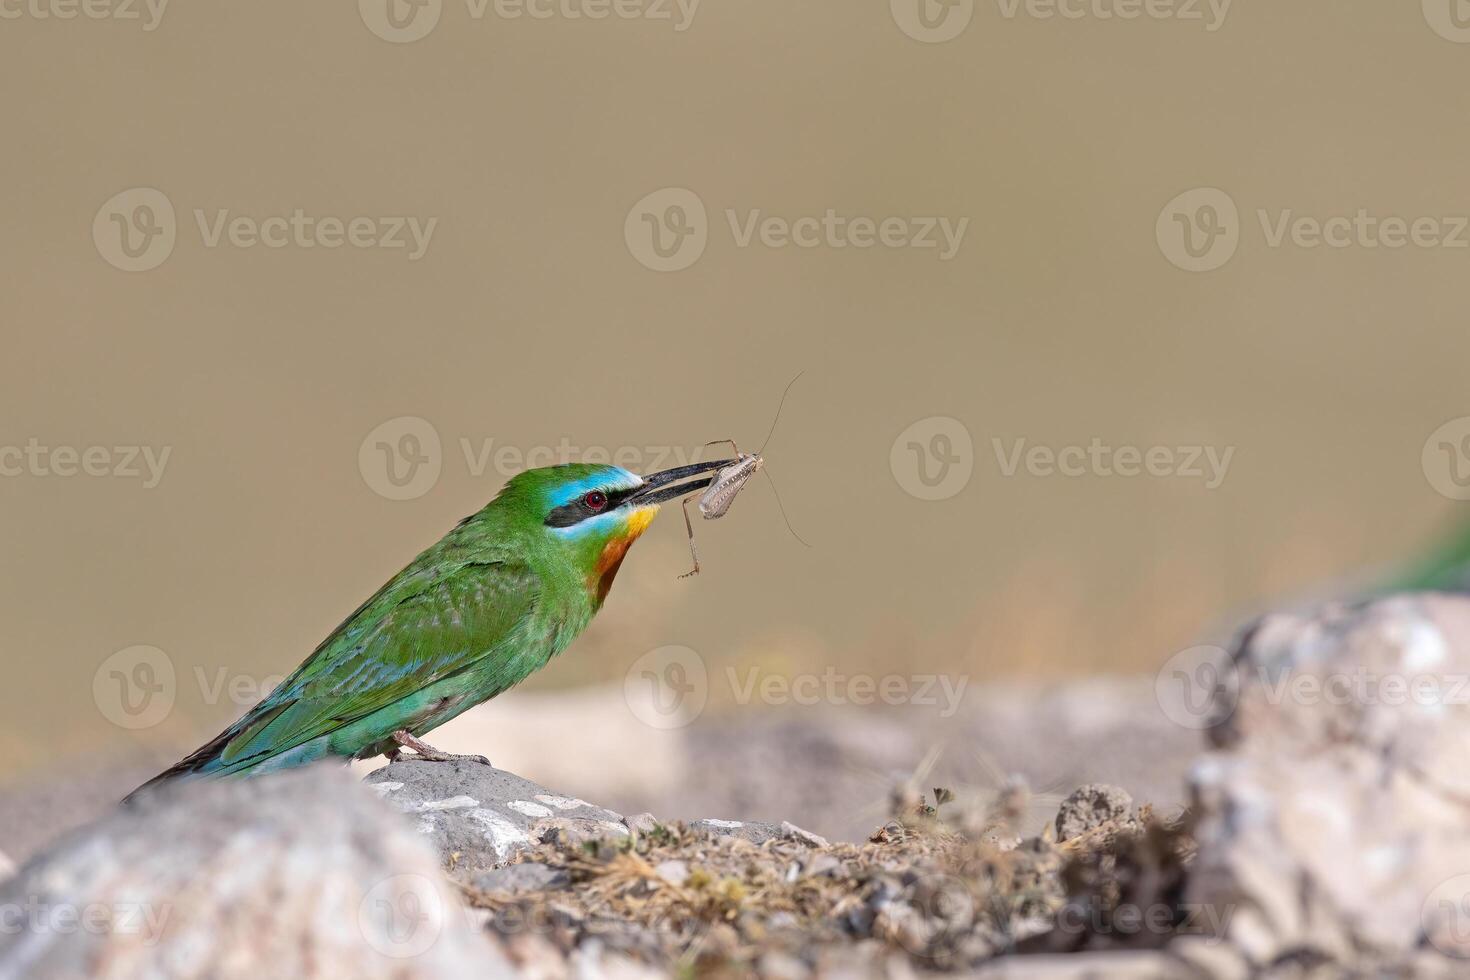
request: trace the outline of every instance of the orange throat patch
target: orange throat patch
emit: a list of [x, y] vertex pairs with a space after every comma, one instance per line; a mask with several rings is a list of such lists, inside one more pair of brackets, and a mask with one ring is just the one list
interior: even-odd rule
[[651, 523], [658, 510], [657, 506], [641, 507], [629, 515], [624, 534], [609, 539], [598, 558], [589, 579], [589, 586], [594, 592], [598, 606], [602, 604], [611, 588], [617, 573], [630, 547]]

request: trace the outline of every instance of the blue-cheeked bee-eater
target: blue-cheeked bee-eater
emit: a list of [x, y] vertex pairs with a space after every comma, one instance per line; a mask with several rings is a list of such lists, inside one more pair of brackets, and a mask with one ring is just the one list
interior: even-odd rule
[[395, 759], [405, 748], [435, 762], [453, 758], [421, 741], [422, 736], [470, 708], [502, 693], [545, 665], [585, 629], [604, 602], [630, 546], [651, 523], [662, 503], [710, 485], [710, 473], [735, 462], [723, 460], [688, 465], [642, 477], [614, 465], [570, 464], [529, 470], [514, 477], [489, 504], [457, 525], [346, 618], [291, 675], [224, 732], [140, 788], [183, 777], [255, 774], [335, 757], [345, 761], [383, 754]]

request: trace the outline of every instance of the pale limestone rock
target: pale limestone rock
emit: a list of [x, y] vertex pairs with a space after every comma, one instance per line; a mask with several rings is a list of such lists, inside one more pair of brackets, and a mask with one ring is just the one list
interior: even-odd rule
[[0, 889], [0, 910], [21, 909], [20, 928], [0, 930], [0, 978], [255, 978], [264, 976], [385, 978], [498, 977], [511, 975], [507, 961], [472, 924], [432, 850], [399, 816], [341, 771], [313, 769], [243, 780], [196, 781], [162, 788], [72, 834], [28, 863]]
[[1403, 964], [1416, 951], [1470, 954], [1470, 632], [1470, 601], [1439, 596], [1409, 596], [1358, 606], [1331, 606], [1313, 615], [1271, 615], [1248, 633], [1235, 653], [1233, 683], [1221, 687], [1236, 699], [1228, 719], [1209, 734], [1215, 750], [1196, 761], [1190, 779], [1199, 818], [1199, 851], [1190, 875], [1187, 900], [1223, 909], [1227, 940], [1259, 967], [1290, 950], [1306, 950], [1343, 966]]

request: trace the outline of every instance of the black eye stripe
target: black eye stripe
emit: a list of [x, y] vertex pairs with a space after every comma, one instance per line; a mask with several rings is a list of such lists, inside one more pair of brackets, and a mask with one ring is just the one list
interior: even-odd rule
[[562, 528], [573, 526], [588, 518], [607, 513], [615, 509], [627, 498], [635, 492], [637, 488], [629, 489], [598, 489], [607, 498], [607, 502], [600, 510], [593, 510], [582, 501], [586, 494], [572, 502], [553, 509], [548, 515], [544, 522], [546, 526]]

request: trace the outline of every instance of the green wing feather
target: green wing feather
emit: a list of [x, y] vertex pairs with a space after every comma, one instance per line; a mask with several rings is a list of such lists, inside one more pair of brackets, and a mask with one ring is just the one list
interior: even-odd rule
[[536, 575], [520, 561], [474, 558], [446, 563], [446, 555], [425, 555], [386, 585], [341, 624], [291, 676], [233, 726], [157, 779], [188, 773], [240, 772], [397, 704], [402, 706], [402, 725], [410, 724], [418, 707], [414, 700], [433, 684], [472, 670], [480, 701], [512, 685], [545, 662], [554, 651], [551, 638], [538, 633], [531, 617], [539, 596]]

